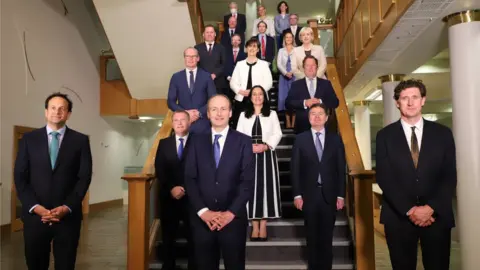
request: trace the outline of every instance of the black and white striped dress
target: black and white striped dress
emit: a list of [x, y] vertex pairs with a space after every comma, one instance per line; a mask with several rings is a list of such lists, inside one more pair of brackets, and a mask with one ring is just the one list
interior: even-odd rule
[[[281, 209], [280, 186], [279, 171], [276, 153], [270, 149], [262, 153], [255, 154], [255, 178], [254, 195], [247, 205], [248, 215], [249, 219], [269, 219], [280, 218], [282, 214]], [[259, 117], [257, 115], [253, 126], [252, 135], [252, 144], [262, 144], [262, 130]]]

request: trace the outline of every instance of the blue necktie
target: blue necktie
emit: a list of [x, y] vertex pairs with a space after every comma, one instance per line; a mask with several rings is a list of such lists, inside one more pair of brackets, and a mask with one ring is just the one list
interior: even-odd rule
[[218, 167], [218, 166], [220, 158], [220, 145], [218, 141], [219, 139], [222, 135], [220, 134], [216, 134], [214, 138], [214, 155], [216, 166], [217, 169]]
[[183, 152], [184, 148], [184, 140], [183, 138], [179, 138], [180, 143], [178, 149], [177, 154], [179, 159], [183, 158], [182, 157]]
[[289, 54], [288, 57], [286, 65], [286, 70], [287, 72], [291, 72], [292, 69], [291, 64], [291, 59]]
[[59, 141], [58, 137], [59, 133], [55, 131], [50, 132], [50, 134], [52, 137], [51, 143], [50, 144], [49, 151], [51, 163], [52, 168], [54, 168], [58, 154], [59, 146]]
[[[323, 149], [320, 138], [321, 132], [317, 132], [316, 135], [316, 141], [315, 146], [319, 161], [320, 162], [322, 158], [323, 154]], [[319, 174], [317, 182], [320, 184], [322, 183], [321, 179], [321, 175]]]
[[190, 75], [189, 82], [190, 80], [190, 85], [189, 89], [190, 87], [190, 92], [193, 93], [194, 87], [194, 80], [193, 71], [189, 71]]

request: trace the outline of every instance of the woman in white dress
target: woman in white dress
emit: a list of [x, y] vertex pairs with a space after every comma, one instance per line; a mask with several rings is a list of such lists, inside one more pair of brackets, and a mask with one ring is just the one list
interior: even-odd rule
[[269, 104], [266, 92], [262, 86], [256, 85], [252, 89], [248, 97], [248, 101], [245, 111], [241, 113], [237, 127], [238, 131], [252, 137], [252, 142], [253, 152], [255, 156], [255, 178], [254, 195], [247, 205], [248, 217], [252, 222], [253, 231], [250, 237], [252, 241], [267, 241], [267, 220], [281, 218], [281, 207], [280, 188], [279, 169], [275, 149], [282, 138], [282, 133], [278, 117], [275, 111], [271, 110]]
[[300, 31], [299, 35], [303, 43], [302, 45], [295, 48], [294, 50], [296, 62], [296, 70], [294, 70], [295, 80], [303, 79], [305, 76], [303, 66], [303, 62], [304, 58], [308, 55], [312, 55], [318, 60], [318, 64], [317, 77], [320, 78], [326, 79], [325, 73], [327, 65], [327, 60], [324, 51], [323, 47], [319, 45], [315, 45], [312, 43], [314, 39], [313, 30], [309, 27], [303, 27]]

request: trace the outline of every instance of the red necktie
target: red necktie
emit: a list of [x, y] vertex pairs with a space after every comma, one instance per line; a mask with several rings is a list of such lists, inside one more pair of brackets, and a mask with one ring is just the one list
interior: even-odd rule
[[233, 51], [234, 55], [233, 54], [234, 57], [234, 62], [236, 62], [237, 54], [237, 50], [235, 50]]
[[262, 35], [261, 44], [261, 54], [262, 58], [265, 58], [265, 37], [266, 36]]

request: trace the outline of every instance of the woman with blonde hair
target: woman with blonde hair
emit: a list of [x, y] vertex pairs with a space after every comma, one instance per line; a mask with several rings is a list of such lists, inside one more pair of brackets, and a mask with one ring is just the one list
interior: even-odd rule
[[292, 32], [286, 32], [283, 37], [283, 47], [279, 50], [277, 58], [277, 67], [280, 73], [279, 79], [278, 102], [278, 112], [285, 111], [286, 124], [286, 128], [293, 128], [295, 120], [295, 117], [292, 110], [288, 110], [285, 105], [285, 102], [291, 87], [293, 81], [295, 81], [295, 77], [293, 71], [297, 69], [296, 64], [296, 60], [294, 54], [294, 38]]
[[326, 79], [325, 73], [327, 65], [327, 60], [322, 46], [313, 44], [314, 37], [312, 28], [308, 27], [303, 27], [299, 33], [300, 39], [303, 43], [302, 46], [295, 47], [294, 51], [296, 62], [296, 70], [294, 70], [295, 80], [303, 79], [305, 76], [303, 66], [303, 59], [308, 55], [312, 55], [318, 60], [318, 64], [317, 77], [320, 78]]

